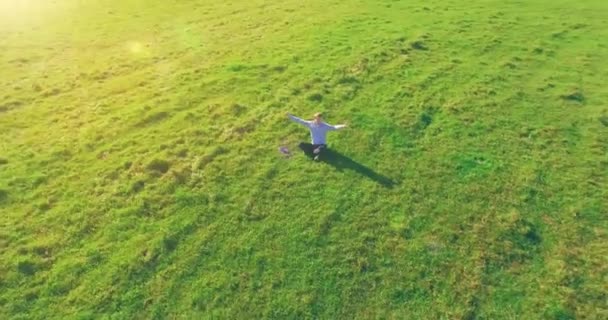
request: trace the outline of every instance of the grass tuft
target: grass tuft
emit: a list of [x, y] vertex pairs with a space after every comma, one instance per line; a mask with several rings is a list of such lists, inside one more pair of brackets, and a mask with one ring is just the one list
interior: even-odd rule
[[578, 90], [576, 90], [568, 94], [562, 95], [561, 98], [565, 100], [582, 103], [583, 102], [585, 101], [585, 98], [583, 94]]
[[428, 50], [428, 48], [424, 41], [420, 40], [418, 40], [413, 42], [412, 42], [410, 46], [412, 48], [416, 50], [420, 50], [424, 51]]
[[169, 169], [171, 164], [167, 161], [162, 159], [155, 159], [151, 161], [150, 161], [146, 167], [147, 170], [151, 172], [161, 173], [162, 174], [166, 173]]
[[22, 259], [24, 260], [19, 261], [17, 265], [17, 268], [20, 273], [25, 275], [28, 276], [33, 276], [37, 271], [37, 267], [35, 263], [27, 259]]
[[321, 102], [323, 99], [323, 95], [319, 93], [315, 93], [310, 95], [309, 95], [307, 99], [310, 101], [315, 102]]

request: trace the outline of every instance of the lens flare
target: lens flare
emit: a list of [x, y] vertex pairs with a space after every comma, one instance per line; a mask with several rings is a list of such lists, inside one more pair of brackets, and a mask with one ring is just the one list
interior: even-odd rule
[[131, 53], [135, 54], [139, 54], [143, 52], [144, 48], [143, 44], [141, 42], [135, 41], [133, 41], [128, 43], [128, 48]]

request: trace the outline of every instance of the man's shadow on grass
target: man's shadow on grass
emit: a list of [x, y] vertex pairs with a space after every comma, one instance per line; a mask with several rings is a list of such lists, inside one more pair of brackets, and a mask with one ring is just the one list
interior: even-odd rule
[[[327, 148], [323, 149], [319, 158], [320, 161], [333, 166], [338, 170], [349, 169], [369, 178], [379, 184], [388, 188], [392, 188], [395, 183], [392, 179], [376, 172], [372, 169], [355, 161], [333, 149]], [[308, 143], [300, 143], [299, 148], [309, 157], [313, 159], [315, 155], [313, 151], [313, 146]]]

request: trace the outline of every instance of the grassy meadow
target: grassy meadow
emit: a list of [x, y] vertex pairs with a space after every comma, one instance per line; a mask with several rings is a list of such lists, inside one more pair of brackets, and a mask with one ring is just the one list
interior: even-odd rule
[[[607, 319], [608, 307], [608, 2], [601, 0], [462, 1], [366, 0], [250, 1], [70, 0], [0, 0], [0, 319]], [[298, 143], [310, 141], [307, 130], [284, 117], [287, 111], [306, 118], [321, 110], [329, 123], [348, 123], [350, 128], [328, 134], [332, 156], [314, 163], [298, 150]], [[277, 150], [284, 145], [293, 155], [287, 158]]]

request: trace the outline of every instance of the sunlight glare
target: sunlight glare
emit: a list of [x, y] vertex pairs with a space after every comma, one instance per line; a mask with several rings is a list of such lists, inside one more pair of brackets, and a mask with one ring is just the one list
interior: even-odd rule
[[133, 41], [128, 44], [129, 50], [130, 52], [134, 54], [138, 54], [142, 52], [143, 48], [143, 46], [141, 42], [137, 41]]
[[53, 15], [57, 8], [62, 7], [54, 1], [26, 0], [0, 0], [0, 26], [31, 26], [31, 22], [39, 22], [48, 17]]

